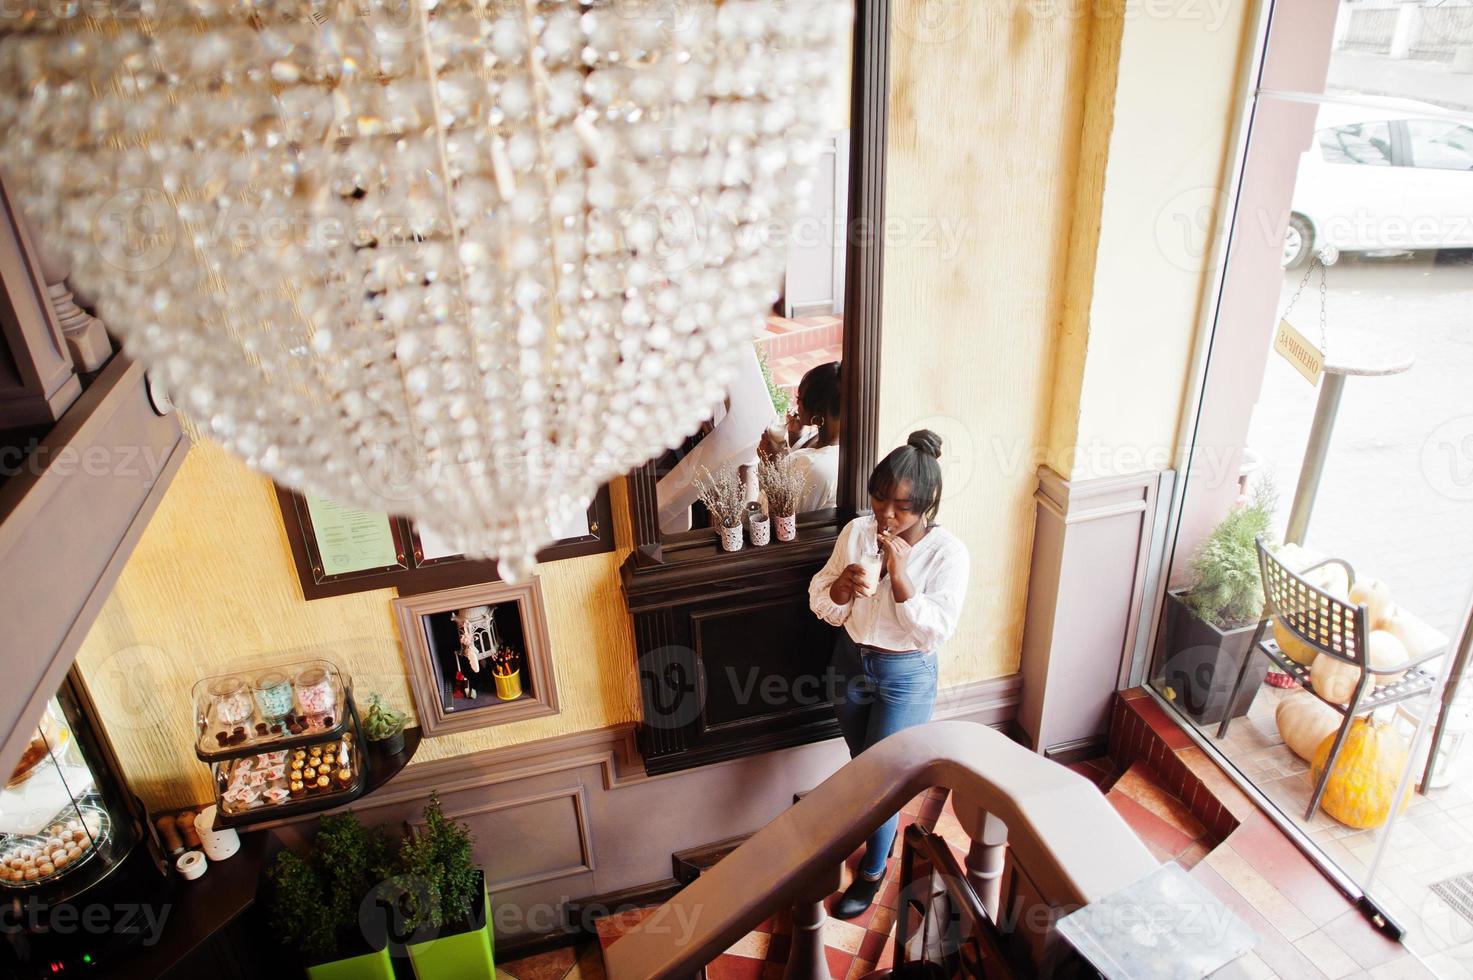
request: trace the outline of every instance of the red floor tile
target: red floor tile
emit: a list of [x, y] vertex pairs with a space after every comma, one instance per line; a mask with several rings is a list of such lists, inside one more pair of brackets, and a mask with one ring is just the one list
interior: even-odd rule
[[1263, 814], [1256, 813], [1249, 816], [1227, 840], [1227, 844], [1310, 918], [1316, 926], [1321, 926], [1336, 918], [1351, 907], [1349, 900], [1325, 878], [1323, 873]]
[[876, 963], [886, 943], [892, 933], [869, 930], [860, 946], [857, 956], [861, 959]]
[[849, 969], [855, 958], [854, 954], [829, 946], [824, 946], [824, 952], [829, 967], [830, 977], [842, 980], [847, 976]]

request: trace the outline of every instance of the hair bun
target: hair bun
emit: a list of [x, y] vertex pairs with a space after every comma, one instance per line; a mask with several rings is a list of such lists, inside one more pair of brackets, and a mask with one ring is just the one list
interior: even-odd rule
[[912, 447], [937, 459], [941, 457], [942, 440], [940, 436], [928, 429], [913, 431], [908, 438], [907, 444]]

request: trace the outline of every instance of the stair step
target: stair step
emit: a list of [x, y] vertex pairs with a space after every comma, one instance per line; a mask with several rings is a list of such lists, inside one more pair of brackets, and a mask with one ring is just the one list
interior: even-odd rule
[[1108, 800], [1157, 859], [1164, 862], [1175, 860], [1187, 868], [1194, 866], [1216, 843], [1204, 826], [1192, 813], [1185, 803], [1172, 794], [1153, 770], [1143, 762], [1135, 762], [1123, 773], [1105, 795]]
[[672, 871], [675, 878], [681, 885], [687, 885], [699, 877], [701, 873], [713, 867], [722, 859], [735, 850], [752, 835], [744, 834], [721, 841], [672, 853]]

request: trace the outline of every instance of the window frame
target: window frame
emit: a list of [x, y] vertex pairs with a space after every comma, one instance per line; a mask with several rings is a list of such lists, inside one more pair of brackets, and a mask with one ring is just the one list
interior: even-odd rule
[[731, 553], [721, 552], [716, 528], [702, 528], [662, 535], [659, 524], [654, 459], [626, 475], [634, 549], [622, 568], [627, 592], [641, 581], [676, 574], [689, 585], [710, 584], [775, 565], [779, 567], [807, 563], [818, 550], [826, 555], [843, 524], [867, 509], [866, 480], [876, 461], [879, 399], [883, 252], [881, 235], [885, 217], [885, 153], [888, 118], [890, 0], [855, 0], [853, 44], [849, 173], [841, 385], [842, 421], [837, 507], [800, 515], [797, 539]]

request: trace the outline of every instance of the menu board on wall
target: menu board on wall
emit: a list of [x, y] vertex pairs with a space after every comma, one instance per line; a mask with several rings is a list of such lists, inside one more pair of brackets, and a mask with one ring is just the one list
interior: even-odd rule
[[[299, 494], [278, 486], [276, 490], [286, 534], [304, 596], [307, 600], [394, 587], [404, 596], [467, 585], [499, 581], [495, 560], [467, 560], [456, 543], [414, 524], [402, 516], [386, 515], [345, 506], [327, 498]], [[608, 486], [603, 486], [586, 512], [576, 515], [560, 532], [560, 539], [537, 554], [539, 562], [546, 562], [609, 551], [614, 549], [611, 501]]]
[[324, 575], [332, 576], [398, 565], [398, 550], [389, 516], [343, 505], [326, 498], [308, 494], [305, 498]]

